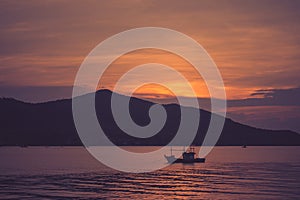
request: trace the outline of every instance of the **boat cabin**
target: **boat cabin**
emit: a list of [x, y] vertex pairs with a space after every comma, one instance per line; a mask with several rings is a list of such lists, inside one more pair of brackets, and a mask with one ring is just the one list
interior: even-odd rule
[[193, 152], [184, 152], [182, 155], [184, 161], [193, 161], [195, 158], [195, 153]]

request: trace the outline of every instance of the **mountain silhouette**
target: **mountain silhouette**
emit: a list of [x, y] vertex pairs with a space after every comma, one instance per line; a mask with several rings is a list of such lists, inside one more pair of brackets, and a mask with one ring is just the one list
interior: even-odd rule
[[[27, 103], [9, 98], [2, 98], [0, 101], [0, 145], [41, 146], [73, 146], [82, 145], [74, 124], [72, 112], [72, 99], [66, 99], [41, 103]], [[138, 138], [127, 134], [120, 129], [114, 120], [111, 110], [111, 100], [112, 92], [108, 90], [98, 90], [95, 96], [95, 103], [98, 120], [107, 137], [116, 145], [165, 145], [169, 143], [175, 135], [178, 129], [180, 122], [180, 106], [176, 104], [169, 104], [163, 105], [167, 114], [167, 119], [163, 128], [154, 136], [147, 138]], [[230, 119], [226, 118], [222, 133], [216, 145], [300, 145], [300, 134], [287, 130], [267, 130], [252, 127], [235, 122]], [[154, 103], [136, 98], [131, 98], [127, 96], [116, 94], [118, 98], [130, 98], [130, 114], [134, 122], [142, 127], [146, 125], [150, 122], [149, 113], [149, 109]], [[201, 145], [206, 134], [212, 113], [204, 110], [185, 107], [182, 109], [189, 109], [194, 112], [200, 112], [201, 119], [199, 123], [199, 128], [193, 143], [195, 145]], [[84, 98], [84, 95], [76, 98]]]

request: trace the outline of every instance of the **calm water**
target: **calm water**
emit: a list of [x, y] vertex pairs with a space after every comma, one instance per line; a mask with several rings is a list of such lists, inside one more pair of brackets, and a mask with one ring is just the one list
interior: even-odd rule
[[[26, 148], [12, 147], [1, 147], [0, 152], [0, 199], [129, 199], [205, 199], [300, 199], [300, 147], [249, 147], [245, 149], [238, 147], [216, 147], [207, 157], [207, 162], [192, 165], [174, 164], [164, 169], [149, 173], [135, 174], [119, 172], [108, 168], [100, 164], [88, 154], [84, 148], [78, 147], [30, 147]], [[152, 147], [139, 147], [137, 148], [148, 149]], [[138, 147], [131, 147], [132, 150]]]

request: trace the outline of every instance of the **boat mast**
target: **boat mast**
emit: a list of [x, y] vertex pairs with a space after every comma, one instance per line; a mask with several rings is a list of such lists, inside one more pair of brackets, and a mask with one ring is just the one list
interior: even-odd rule
[[193, 152], [194, 152], [194, 147], [190, 147], [190, 151]]

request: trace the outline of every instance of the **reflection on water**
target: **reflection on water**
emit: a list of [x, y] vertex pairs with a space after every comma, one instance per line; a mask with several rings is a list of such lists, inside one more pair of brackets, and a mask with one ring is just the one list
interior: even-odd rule
[[174, 164], [164, 169], [149, 173], [136, 174], [124, 173], [112, 170], [100, 164], [95, 160], [81, 147], [31, 147], [27, 148], [4, 147], [0, 149], [0, 199], [23, 199], [27, 198], [42, 199], [89, 199], [110, 198], [154, 199], [163, 198], [172, 199], [176, 198], [183, 199], [300, 199], [300, 174], [299, 147], [251, 147], [244, 149], [237, 147], [217, 147], [207, 158], [207, 163], [190, 165]]

